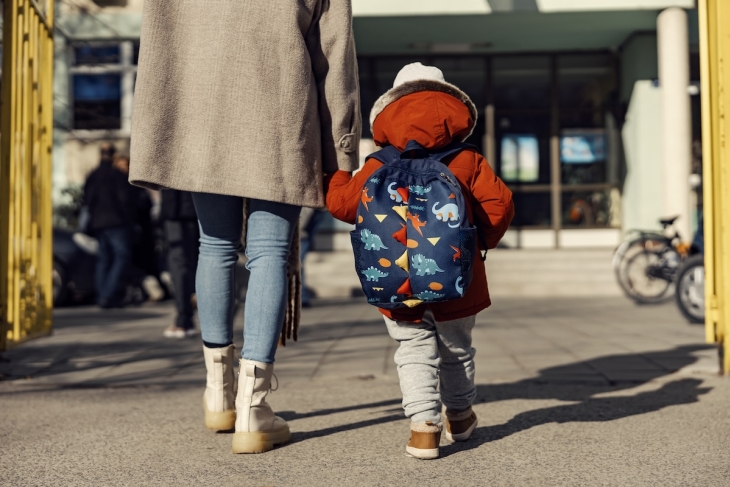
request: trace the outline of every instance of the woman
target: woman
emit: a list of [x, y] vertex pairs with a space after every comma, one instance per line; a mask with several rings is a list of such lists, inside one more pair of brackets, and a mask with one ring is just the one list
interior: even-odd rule
[[[133, 121], [131, 183], [148, 187], [192, 191], [200, 227], [200, 253], [196, 284], [207, 377], [204, 404], [206, 427], [217, 430], [234, 429], [233, 452], [238, 453], [264, 452], [291, 438], [286, 422], [275, 415], [265, 400], [270, 387], [275, 354], [288, 300], [287, 263], [301, 207], [324, 207], [323, 173], [357, 169], [360, 122], [356, 61], [349, 0], [305, 0], [298, 2], [232, 2], [225, 0], [194, 0], [183, 2], [145, 1]], [[251, 274], [245, 307], [243, 349], [234, 409], [234, 353], [232, 331], [234, 296], [234, 271], [244, 219], [244, 197], [249, 199], [245, 249]]]

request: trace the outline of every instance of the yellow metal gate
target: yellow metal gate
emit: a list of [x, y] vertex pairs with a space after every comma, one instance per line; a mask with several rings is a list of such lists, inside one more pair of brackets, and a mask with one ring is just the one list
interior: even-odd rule
[[730, 0], [699, 0], [702, 96], [703, 160], [705, 239], [706, 336], [708, 343], [719, 343], [722, 371], [726, 374], [730, 373], [730, 290], [728, 283], [730, 272]]
[[51, 331], [52, 294], [52, 230], [51, 173], [53, 81], [53, 0], [4, 0], [4, 8], [0, 153], [0, 350], [19, 342]]

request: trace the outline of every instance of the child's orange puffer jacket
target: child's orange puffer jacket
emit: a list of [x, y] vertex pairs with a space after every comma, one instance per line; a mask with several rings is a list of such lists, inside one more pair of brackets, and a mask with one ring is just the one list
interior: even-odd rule
[[[456, 98], [446, 93], [434, 91], [420, 91], [403, 97], [390, 104], [378, 115], [373, 124], [373, 137], [378, 146], [392, 145], [402, 151], [410, 140], [414, 140], [427, 149], [437, 149], [445, 146], [454, 140], [461, 140], [472, 131], [474, 121], [467, 106]], [[469, 219], [479, 230], [489, 248], [494, 248], [505, 233], [514, 215], [512, 193], [494, 173], [484, 157], [472, 150], [464, 150], [446, 163], [459, 182], [469, 207]], [[478, 252], [475, 256], [473, 281], [463, 297], [456, 300], [393, 310], [379, 310], [392, 319], [419, 322], [428, 305], [437, 321], [448, 321], [473, 315], [486, 308], [491, 304], [488, 291], [485, 269]], [[354, 177], [341, 170], [329, 176], [326, 182], [326, 197], [327, 207], [334, 217], [349, 223], [355, 223], [362, 189], [368, 178], [383, 165], [372, 157]], [[478, 248], [484, 246], [479, 241]]]

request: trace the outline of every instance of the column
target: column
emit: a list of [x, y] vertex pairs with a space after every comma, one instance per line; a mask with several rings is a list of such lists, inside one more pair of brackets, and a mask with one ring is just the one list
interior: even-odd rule
[[691, 240], [691, 222], [689, 177], [691, 166], [691, 112], [689, 95], [687, 91], [689, 84], [689, 57], [688, 24], [686, 12], [682, 9], [673, 7], [660, 12], [657, 20], [658, 60], [659, 79], [661, 90], [662, 123], [661, 130], [663, 172], [662, 176], [664, 216], [680, 215], [676, 225], [685, 241]]

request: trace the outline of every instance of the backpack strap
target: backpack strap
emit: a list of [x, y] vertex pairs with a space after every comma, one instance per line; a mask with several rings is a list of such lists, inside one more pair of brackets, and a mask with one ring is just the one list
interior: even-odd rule
[[387, 146], [376, 152], [366, 157], [373, 158], [385, 164], [396, 162], [402, 159], [426, 158], [438, 160], [440, 163], [445, 159], [467, 149], [477, 149], [474, 145], [458, 142], [454, 142], [436, 151], [430, 151], [422, 146], [414, 140], [410, 140], [402, 153], [392, 145]]
[[389, 145], [376, 152], [371, 154], [367, 156], [366, 160], [370, 158], [374, 158], [384, 164], [387, 164], [399, 161], [401, 157], [401, 153], [398, 149], [391, 145]]
[[454, 142], [441, 149], [437, 152], [432, 152], [429, 157], [443, 163], [444, 160], [451, 156], [458, 154], [464, 150], [471, 149], [478, 150], [474, 145], [461, 142]]

